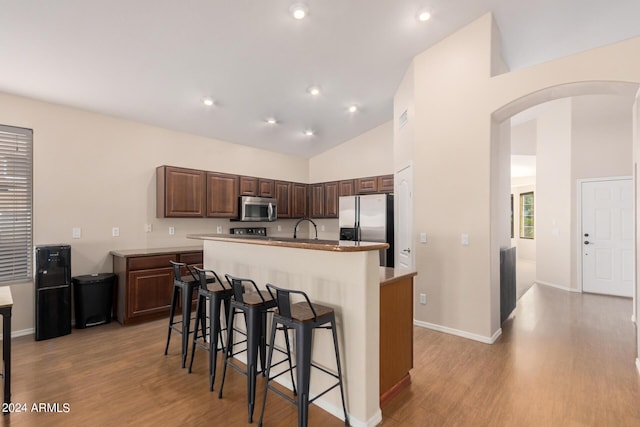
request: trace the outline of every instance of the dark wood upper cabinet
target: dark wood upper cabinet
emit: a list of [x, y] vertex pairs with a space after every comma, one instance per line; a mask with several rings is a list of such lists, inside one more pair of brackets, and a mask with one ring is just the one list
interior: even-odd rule
[[258, 186], [259, 190], [258, 195], [261, 197], [275, 197], [275, 195], [274, 180], [268, 179], [264, 179], [260, 178]]
[[309, 216], [313, 218], [324, 218], [324, 186], [323, 182], [318, 184], [313, 184], [309, 185]]
[[292, 194], [292, 183], [283, 181], [275, 181], [274, 185], [275, 187], [275, 196], [277, 203], [277, 218], [291, 218], [291, 208], [292, 202], [291, 198]]
[[394, 175], [392, 174], [388, 175], [378, 176], [377, 178], [378, 184], [377, 182], [378, 192], [381, 193], [394, 193]]
[[204, 171], [166, 166], [161, 166], [156, 169], [156, 216], [160, 218], [165, 217], [204, 217], [205, 211], [205, 177], [206, 173]]
[[329, 182], [324, 184], [324, 216], [327, 218], [338, 218], [339, 190], [338, 192], [339, 182]]
[[307, 193], [307, 189], [308, 185], [300, 183], [293, 183], [292, 186], [291, 218], [301, 218], [307, 216], [308, 212], [307, 205], [308, 207]]
[[238, 213], [239, 177], [235, 175], [213, 172], [207, 172], [207, 209], [206, 216], [220, 218], [238, 218]]
[[369, 177], [365, 178], [361, 178], [355, 179], [355, 193], [359, 195], [362, 194], [373, 194], [378, 192], [378, 182], [377, 177]]
[[349, 180], [347, 180], [339, 181], [339, 197], [346, 196], [350, 196], [355, 195], [355, 184], [353, 179]]
[[254, 196], [258, 196], [258, 178], [254, 177], [244, 176], [240, 176], [240, 195]]

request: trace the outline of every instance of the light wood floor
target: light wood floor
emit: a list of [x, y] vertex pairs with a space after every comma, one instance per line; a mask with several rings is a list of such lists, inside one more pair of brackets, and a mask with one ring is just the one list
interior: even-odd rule
[[[412, 386], [383, 409], [382, 426], [640, 426], [640, 377], [635, 368], [635, 330], [631, 320], [631, 300], [603, 296], [572, 294], [535, 284], [519, 301], [514, 317], [505, 323], [502, 337], [492, 346], [420, 328], [415, 328], [415, 355]], [[73, 331], [72, 335], [35, 343], [32, 336], [16, 338], [13, 343], [13, 402], [27, 402], [29, 410], [34, 402], [70, 404], [70, 413], [16, 413], [2, 417], [3, 425], [26, 426], [152, 426], [234, 426], [247, 425], [245, 378], [229, 369], [223, 400], [208, 391], [206, 353], [198, 351], [192, 375], [179, 367], [179, 335], [173, 335], [169, 356], [163, 356], [166, 320], [123, 328], [117, 323]], [[274, 394], [270, 394], [264, 426], [296, 426], [296, 410]], [[341, 426], [343, 422], [313, 406], [310, 412], [310, 426]]]

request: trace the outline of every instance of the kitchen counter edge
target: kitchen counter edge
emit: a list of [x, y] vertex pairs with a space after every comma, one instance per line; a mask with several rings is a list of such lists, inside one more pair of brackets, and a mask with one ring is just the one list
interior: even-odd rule
[[382, 249], [386, 249], [390, 246], [386, 243], [374, 242], [362, 242], [308, 239], [298, 239], [279, 237], [245, 236], [224, 235], [212, 234], [191, 234], [186, 236], [187, 238], [196, 239], [260, 245], [284, 247], [303, 249], [339, 252], [352, 252], [369, 251]]

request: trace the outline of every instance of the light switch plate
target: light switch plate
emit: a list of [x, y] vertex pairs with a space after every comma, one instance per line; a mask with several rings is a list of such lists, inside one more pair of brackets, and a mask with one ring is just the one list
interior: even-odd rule
[[421, 232], [420, 235], [420, 243], [427, 243], [427, 236], [425, 232]]
[[145, 224], [145, 232], [148, 233], [152, 232], [153, 230], [153, 225], [151, 224]]
[[119, 228], [117, 227], [113, 227], [112, 230], [112, 236], [115, 237], [119, 237]]
[[73, 227], [75, 228], [72, 228], [72, 238], [77, 239], [81, 238], [81, 228], [77, 227]]
[[465, 233], [464, 232], [461, 236], [461, 244], [464, 246], [468, 246], [469, 244], [469, 235]]

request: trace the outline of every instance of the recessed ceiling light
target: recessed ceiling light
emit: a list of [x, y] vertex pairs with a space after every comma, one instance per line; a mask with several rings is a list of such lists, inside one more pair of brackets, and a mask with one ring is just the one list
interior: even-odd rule
[[311, 129], [307, 130], [303, 133], [307, 136], [313, 136], [314, 134], [313, 130], [309, 130]]
[[311, 95], [316, 96], [320, 94], [320, 89], [317, 87], [310, 87], [308, 90], [308, 91]]
[[308, 8], [305, 4], [301, 3], [296, 3], [291, 6], [289, 10], [293, 17], [298, 20], [305, 18], [308, 13]]
[[277, 120], [274, 118], [269, 118], [265, 121], [269, 124], [274, 125], [272, 124], [277, 124]]
[[348, 109], [349, 112], [351, 113], [355, 113], [358, 109], [359, 108], [355, 105], [351, 105]]
[[420, 10], [417, 15], [417, 19], [422, 22], [428, 21], [431, 17], [431, 13], [427, 10], [423, 9], [424, 10]]
[[211, 98], [204, 98], [203, 101], [204, 105], [209, 106], [213, 106], [214, 102]]

